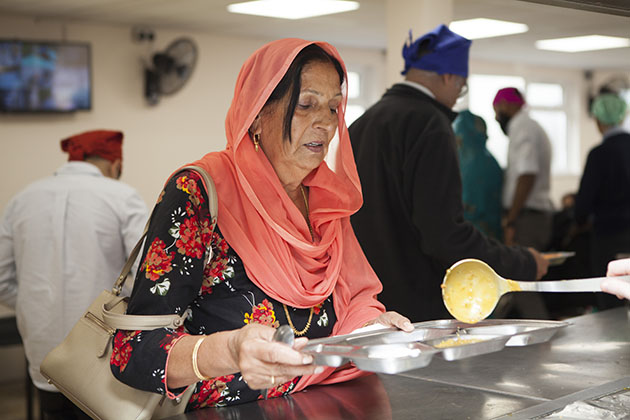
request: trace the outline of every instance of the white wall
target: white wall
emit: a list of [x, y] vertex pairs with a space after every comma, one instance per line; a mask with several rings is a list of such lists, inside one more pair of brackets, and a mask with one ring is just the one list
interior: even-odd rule
[[[125, 134], [123, 180], [137, 189], [150, 207], [153, 203], [167, 177], [175, 168], [200, 157], [207, 152], [219, 150], [225, 147], [224, 119], [231, 100], [235, 81], [241, 65], [252, 52], [269, 40], [248, 38], [227, 38], [209, 33], [163, 30], [157, 30], [154, 50], [161, 50], [178, 36], [191, 36], [199, 47], [199, 60], [192, 77], [182, 90], [169, 97], [164, 97], [156, 107], [147, 106], [143, 97], [143, 83], [142, 60], [149, 57], [148, 45], [131, 42], [131, 27], [73, 23], [65, 25], [66, 40], [90, 42], [92, 49], [93, 73], [93, 110], [71, 114], [41, 115], [0, 115], [0, 138], [5, 149], [0, 158], [0, 210], [4, 209], [10, 197], [31, 181], [50, 174], [68, 158], [60, 151], [59, 142], [64, 137], [86, 130], [102, 128], [122, 130]], [[41, 40], [60, 40], [63, 28], [61, 23], [0, 15], [0, 38], [23, 38]], [[370, 68], [369, 63], [376, 61], [382, 66], [382, 51], [338, 48], [350, 67]], [[369, 69], [374, 80], [382, 80], [382, 69]], [[377, 88], [371, 95], [376, 100], [383, 91]]]
[[[122, 130], [125, 134], [123, 180], [137, 188], [149, 206], [153, 203], [166, 177], [180, 165], [193, 160], [210, 151], [222, 149], [225, 144], [224, 120], [240, 65], [250, 53], [262, 44], [263, 40], [224, 38], [205, 34], [157, 30], [156, 49], [162, 49], [178, 36], [187, 35], [195, 39], [199, 48], [199, 60], [196, 69], [187, 85], [173, 97], [163, 97], [159, 105], [152, 107], [146, 104], [143, 97], [142, 59], [149, 57], [147, 45], [132, 43], [130, 27], [101, 25], [67, 24], [66, 28], [67, 40], [86, 41], [92, 45], [93, 79], [93, 110], [65, 115], [0, 115], [0, 138], [6, 149], [0, 158], [0, 208], [4, 208], [9, 198], [30, 181], [51, 173], [68, 158], [59, 148], [59, 139], [85, 130], [103, 128]], [[61, 32], [61, 24], [0, 16], [0, 37], [59, 40]]]

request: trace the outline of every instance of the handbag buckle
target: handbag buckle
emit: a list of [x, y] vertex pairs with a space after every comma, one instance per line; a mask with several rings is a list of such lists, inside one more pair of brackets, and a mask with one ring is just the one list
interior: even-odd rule
[[112, 292], [115, 296], [119, 296], [121, 294], [122, 290], [122, 285], [118, 284], [117, 284], [112, 288]]

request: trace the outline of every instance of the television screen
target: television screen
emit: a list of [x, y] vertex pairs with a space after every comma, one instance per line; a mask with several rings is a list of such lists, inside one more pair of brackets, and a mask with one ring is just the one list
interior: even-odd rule
[[66, 112], [91, 109], [91, 60], [89, 44], [66, 42], [45, 42], [10, 40], [0, 40], [0, 112]]

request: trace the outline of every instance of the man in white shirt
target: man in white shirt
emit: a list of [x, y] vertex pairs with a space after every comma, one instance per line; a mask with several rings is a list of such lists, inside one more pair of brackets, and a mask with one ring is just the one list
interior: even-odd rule
[[551, 144], [545, 132], [538, 122], [532, 120], [524, 108], [525, 102], [522, 94], [515, 88], [505, 88], [498, 91], [493, 102], [496, 118], [505, 134], [509, 137], [508, 160], [504, 181], [503, 206], [506, 213], [503, 222], [505, 245], [517, 244], [538, 249], [546, 249], [550, 238], [553, 208], [550, 198], [551, 152]]
[[[504, 235], [505, 245], [519, 245], [543, 250], [547, 248], [551, 237], [553, 209], [549, 196], [550, 190], [551, 158], [551, 144], [542, 127], [527, 114], [523, 94], [515, 88], [509, 87], [498, 91], [493, 102], [496, 118], [502, 129], [509, 139], [507, 168], [505, 172], [502, 202], [505, 214], [502, 223]], [[511, 311], [515, 310], [521, 318], [549, 319], [549, 313], [542, 296], [534, 294], [518, 294], [504, 297], [494, 311], [495, 317], [514, 317]]]
[[105, 289], [111, 288], [129, 253], [140, 237], [147, 219], [147, 206], [134, 189], [118, 180], [121, 174], [123, 132], [100, 130], [83, 133], [61, 141], [62, 150], [69, 153], [69, 160], [51, 176], [33, 183], [22, 190], [8, 204], [0, 225], [0, 301], [15, 309], [18, 326], [28, 360], [30, 376], [39, 392], [40, 404], [46, 418], [86, 418], [83, 413], [46, 381], [39, 371], [40, 365], [47, 353], [61, 342], [94, 299]]

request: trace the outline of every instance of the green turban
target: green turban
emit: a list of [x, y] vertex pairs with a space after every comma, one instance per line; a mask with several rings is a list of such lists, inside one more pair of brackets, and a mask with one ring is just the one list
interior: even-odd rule
[[626, 104], [624, 100], [615, 94], [603, 94], [596, 97], [591, 107], [591, 111], [595, 118], [605, 125], [610, 126], [618, 125], [624, 119], [626, 110]]

